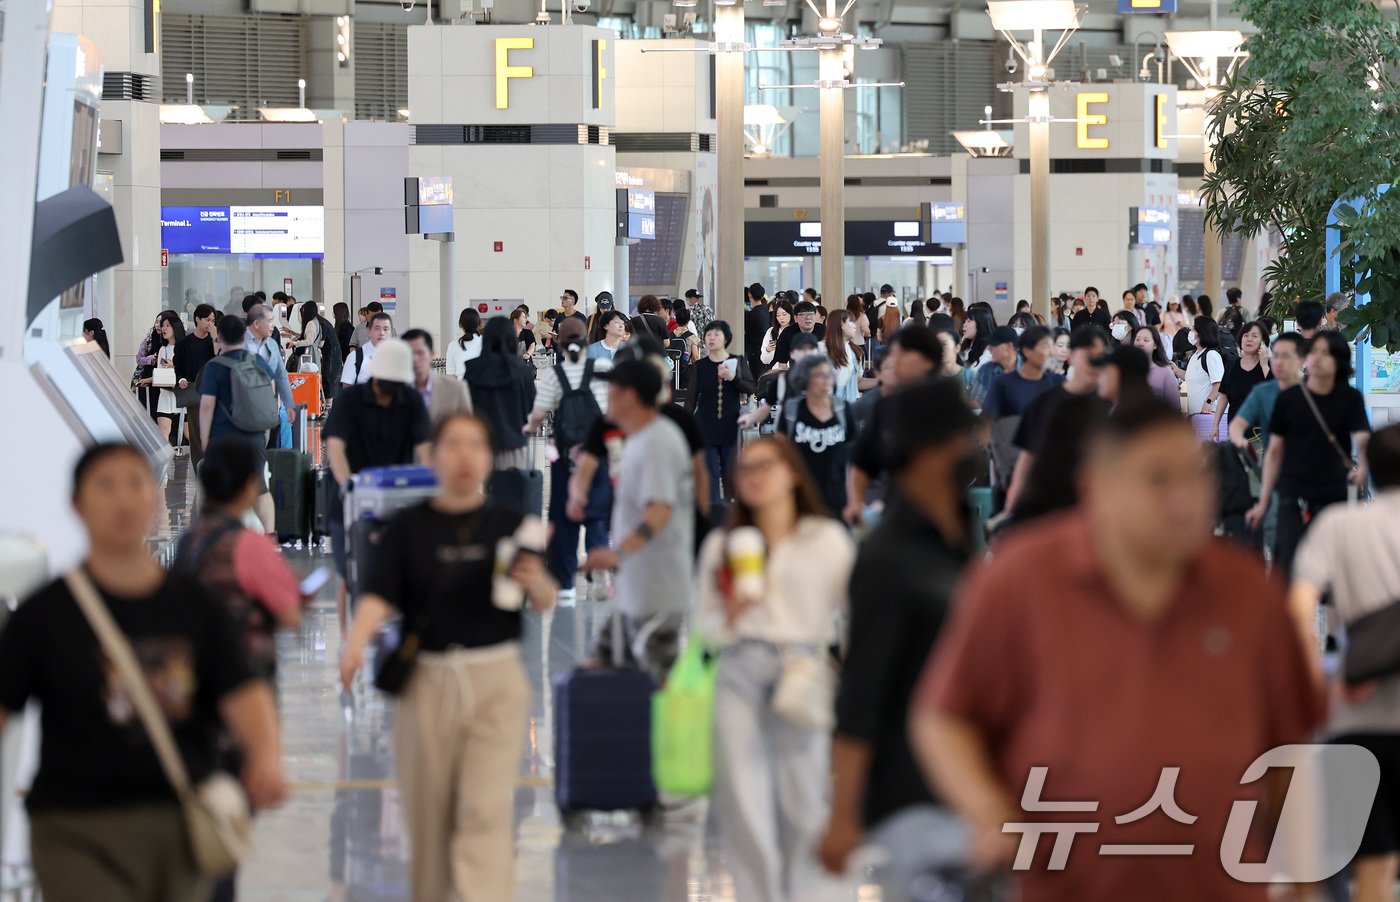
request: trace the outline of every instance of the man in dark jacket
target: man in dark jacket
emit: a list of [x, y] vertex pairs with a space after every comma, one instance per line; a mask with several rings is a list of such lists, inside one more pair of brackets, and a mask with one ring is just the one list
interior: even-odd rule
[[761, 356], [765, 332], [770, 328], [771, 310], [764, 286], [755, 282], [748, 290], [751, 302], [751, 306], [745, 314], [744, 323], [744, 335], [745, 357], [748, 359], [750, 370], [755, 376], [761, 375], [765, 368]]

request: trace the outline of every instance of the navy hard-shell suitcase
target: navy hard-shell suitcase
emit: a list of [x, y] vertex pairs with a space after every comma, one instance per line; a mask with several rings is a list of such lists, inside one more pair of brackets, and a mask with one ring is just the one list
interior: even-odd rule
[[651, 704], [656, 687], [649, 674], [632, 669], [580, 669], [556, 677], [554, 684], [555, 722], [556, 801], [565, 824], [570, 826], [583, 811], [636, 810], [650, 815], [657, 806], [658, 796], [652, 777], [651, 752]]

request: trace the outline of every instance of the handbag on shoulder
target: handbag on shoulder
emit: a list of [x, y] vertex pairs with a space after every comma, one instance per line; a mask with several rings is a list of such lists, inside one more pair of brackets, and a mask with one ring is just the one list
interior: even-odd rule
[[251, 849], [252, 822], [249, 804], [240, 782], [220, 770], [196, 785], [192, 784], [173, 736], [131, 647], [84, 571], [76, 568], [65, 576], [66, 584], [98, 639], [105, 653], [125, 683], [138, 714], [182, 809], [193, 859], [201, 873], [215, 878], [231, 874]]

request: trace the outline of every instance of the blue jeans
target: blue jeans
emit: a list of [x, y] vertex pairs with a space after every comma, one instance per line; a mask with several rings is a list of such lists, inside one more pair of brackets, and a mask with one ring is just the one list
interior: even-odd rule
[[[705, 450], [705, 459], [710, 478], [711, 505], [717, 505], [732, 495], [732, 468], [737, 452], [737, 442], [723, 445], [706, 445]], [[722, 494], [721, 480], [724, 484]]]
[[547, 564], [552, 575], [563, 589], [573, 589], [578, 568], [578, 549], [580, 528], [585, 532], [585, 549], [589, 551], [609, 545], [609, 522], [612, 499], [612, 490], [606, 462], [601, 462], [590, 489], [583, 522], [570, 520], [566, 512], [570, 479], [573, 469], [572, 463], [562, 458], [551, 466], [551, 495], [549, 517], [551, 531], [546, 553]]

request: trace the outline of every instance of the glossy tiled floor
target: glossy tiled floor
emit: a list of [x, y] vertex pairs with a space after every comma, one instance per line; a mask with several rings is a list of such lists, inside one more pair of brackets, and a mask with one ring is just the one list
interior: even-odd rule
[[[255, 856], [242, 873], [238, 898], [247, 902], [297, 902], [407, 900], [407, 844], [402, 832], [391, 742], [393, 708], [371, 688], [345, 695], [338, 686], [339, 625], [329, 590], [310, 609], [300, 632], [282, 635], [279, 645], [281, 702], [287, 767], [295, 789], [288, 804], [259, 818]], [[523, 647], [535, 694], [516, 794], [519, 902], [646, 902], [732, 899], [732, 892], [701, 801], [671, 813], [661, 827], [645, 830], [629, 815], [599, 815], [580, 831], [563, 831], [553, 803], [550, 675], [573, 667], [606, 612], [606, 602], [583, 601], [544, 617], [530, 615]], [[184, 461], [178, 461], [167, 488], [170, 534], [177, 534], [187, 520], [191, 500]], [[875, 888], [832, 882], [813, 902], [880, 898]], [[304, 573], [329, 561], [329, 554], [314, 548], [287, 551], [295, 568]]]

